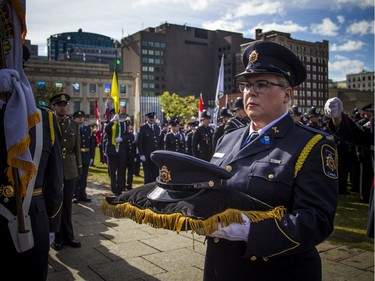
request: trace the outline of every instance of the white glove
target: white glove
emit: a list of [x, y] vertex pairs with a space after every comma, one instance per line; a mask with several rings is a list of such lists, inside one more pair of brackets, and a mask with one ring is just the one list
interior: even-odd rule
[[122, 142], [124, 140], [120, 137], [116, 137], [115, 142], [118, 143]]
[[119, 115], [117, 114], [115, 115], [114, 116], [111, 120], [112, 122], [117, 121], [119, 121]]
[[243, 241], [247, 242], [248, 240], [249, 233], [251, 224], [247, 216], [243, 214], [242, 213], [242, 218], [246, 222], [242, 224], [238, 223], [233, 223], [226, 227], [222, 227], [220, 222], [218, 225], [218, 229], [209, 236], [213, 237], [217, 237], [225, 239], [232, 241]]
[[335, 97], [327, 100], [324, 107], [325, 115], [328, 117], [332, 118], [336, 118], [340, 116], [343, 110], [343, 104], [341, 100], [339, 98]]
[[147, 158], [143, 155], [140, 155], [140, 159], [143, 163], [146, 159]]

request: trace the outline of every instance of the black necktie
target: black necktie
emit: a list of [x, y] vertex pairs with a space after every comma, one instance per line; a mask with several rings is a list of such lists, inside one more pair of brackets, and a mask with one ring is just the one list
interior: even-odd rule
[[245, 147], [246, 145], [250, 143], [259, 136], [259, 133], [255, 131], [253, 132], [244, 139], [246, 140], [244, 140], [242, 145], [241, 148]]

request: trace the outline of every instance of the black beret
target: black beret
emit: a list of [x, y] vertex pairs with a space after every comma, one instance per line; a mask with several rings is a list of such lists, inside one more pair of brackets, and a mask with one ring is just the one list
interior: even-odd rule
[[261, 74], [264, 73], [277, 74], [285, 76], [293, 87], [297, 86], [302, 83], [303, 83], [306, 78], [306, 71], [305, 67], [299, 58], [291, 51], [285, 47], [277, 43], [269, 41], [255, 41], [245, 48], [242, 55], [242, 62], [245, 67], [245, 71], [235, 76], [236, 80], [241, 77], [257, 73]]
[[172, 151], [158, 150], [151, 153], [151, 160], [155, 163], [159, 170], [159, 175], [156, 179], [156, 185], [152, 192], [148, 193], [148, 198], [153, 200], [160, 201], [171, 202], [193, 196], [197, 196], [207, 188], [220, 188], [222, 179], [228, 179], [232, 177], [232, 174], [223, 168], [219, 166], [198, 158], [182, 153]]
[[82, 117], [86, 116], [85, 115], [84, 111], [80, 110], [78, 111], [73, 114], [73, 118]]
[[68, 103], [70, 100], [70, 96], [68, 94], [64, 93], [58, 93], [60, 94], [56, 94], [50, 98], [50, 102], [53, 103]]
[[156, 113], [154, 112], [150, 112], [144, 115], [147, 117], [150, 118], [155, 118]]

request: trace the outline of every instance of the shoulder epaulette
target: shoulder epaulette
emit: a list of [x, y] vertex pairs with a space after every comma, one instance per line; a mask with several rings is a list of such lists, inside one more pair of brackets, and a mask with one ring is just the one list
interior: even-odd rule
[[55, 139], [54, 119], [55, 113], [50, 108], [42, 106], [38, 106], [39, 109], [45, 111], [47, 113], [48, 117], [48, 123], [50, 134], [51, 142], [53, 146]]
[[325, 131], [321, 130], [298, 123], [294, 123], [298, 126], [308, 131], [309, 131], [314, 134], [318, 134], [323, 136], [325, 138], [333, 141], [334, 139], [333, 135]]

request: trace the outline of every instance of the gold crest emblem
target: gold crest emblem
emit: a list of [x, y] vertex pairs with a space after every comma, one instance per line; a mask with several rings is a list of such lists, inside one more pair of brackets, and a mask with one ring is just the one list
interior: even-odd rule
[[66, 96], [65, 95], [61, 95], [61, 101], [66, 101]]
[[254, 62], [258, 60], [258, 55], [259, 55], [256, 50], [254, 50], [250, 53], [249, 58], [249, 64], [253, 64]]
[[166, 166], [162, 166], [160, 170], [160, 180], [166, 183], [169, 183], [167, 182], [171, 181], [171, 176], [170, 172]]

